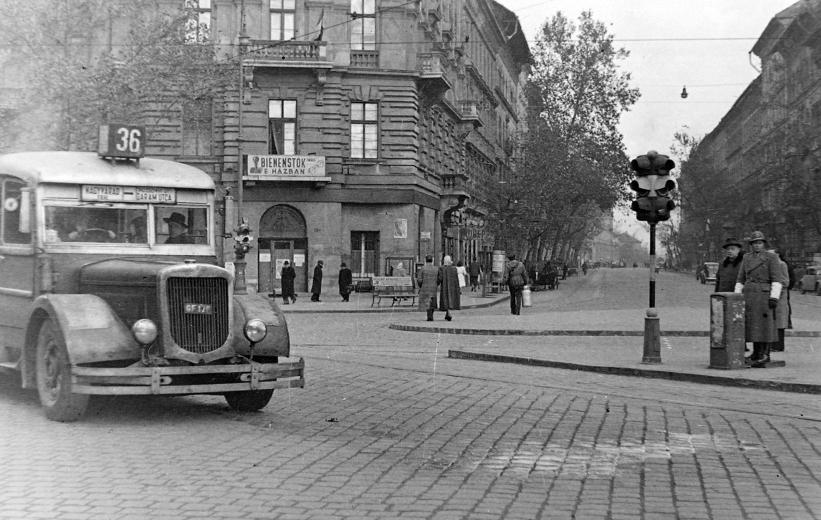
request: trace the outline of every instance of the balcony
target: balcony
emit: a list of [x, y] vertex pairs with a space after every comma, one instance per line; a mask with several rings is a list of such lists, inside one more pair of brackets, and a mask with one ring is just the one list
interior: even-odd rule
[[350, 59], [350, 66], [353, 68], [363, 68], [376, 69], [379, 65], [379, 52], [375, 50], [351, 50]]
[[458, 108], [463, 122], [471, 122], [476, 127], [480, 127], [485, 126], [480, 116], [478, 104], [476, 101], [468, 100], [463, 100], [458, 103]]
[[448, 80], [446, 74], [446, 67], [441, 53], [435, 52], [431, 53], [421, 53], [417, 55], [417, 68], [419, 75], [418, 83], [420, 90], [425, 98], [430, 102], [436, 102], [440, 100], [446, 91], [450, 90], [452, 86]]
[[445, 211], [453, 211], [463, 207], [470, 196], [467, 190], [467, 179], [464, 174], [454, 173], [442, 174], [442, 183], [443, 189], [440, 201], [442, 210]]
[[244, 49], [243, 64], [248, 66], [263, 67], [292, 68], [331, 68], [331, 64], [327, 59], [326, 47], [328, 42], [320, 41], [287, 41], [251, 40], [250, 44]]

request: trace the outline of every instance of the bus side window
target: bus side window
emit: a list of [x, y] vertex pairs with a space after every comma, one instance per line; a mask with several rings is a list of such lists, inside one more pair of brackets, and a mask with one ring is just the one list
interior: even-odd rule
[[24, 207], [21, 203], [22, 196], [21, 194], [25, 184], [21, 181], [14, 179], [7, 178], [2, 180], [2, 199], [3, 203], [2, 210], [0, 214], [0, 221], [2, 221], [2, 236], [0, 240], [5, 244], [30, 244], [31, 240], [31, 232], [23, 233], [20, 232], [20, 217], [22, 211], [30, 211], [30, 207]]

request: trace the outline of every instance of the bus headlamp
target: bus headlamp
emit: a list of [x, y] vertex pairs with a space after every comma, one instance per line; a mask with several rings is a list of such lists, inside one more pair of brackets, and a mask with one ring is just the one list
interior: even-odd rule
[[267, 334], [267, 326], [263, 321], [257, 318], [247, 320], [244, 326], [244, 333], [246, 338], [253, 343], [257, 343], [263, 340]]
[[139, 343], [143, 346], [153, 343], [157, 336], [158, 332], [156, 324], [151, 319], [140, 319], [132, 325], [131, 330], [132, 334], [138, 343]]

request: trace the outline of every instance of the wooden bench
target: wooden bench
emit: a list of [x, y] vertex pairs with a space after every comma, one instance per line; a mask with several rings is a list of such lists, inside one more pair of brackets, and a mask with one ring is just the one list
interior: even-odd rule
[[408, 276], [394, 277], [386, 277], [376, 276], [371, 278], [373, 287], [372, 306], [375, 304], [379, 305], [382, 298], [391, 298], [393, 306], [404, 301], [410, 300], [410, 305], [413, 306], [418, 295], [417, 289], [414, 285], [412, 277]]
[[353, 291], [358, 293], [365, 292], [372, 292], [373, 288], [371, 277], [353, 277], [352, 282], [353, 287]]

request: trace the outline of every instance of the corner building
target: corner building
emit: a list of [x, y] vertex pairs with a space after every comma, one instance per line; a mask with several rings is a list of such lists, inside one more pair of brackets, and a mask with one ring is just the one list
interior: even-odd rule
[[[492, 190], [515, 169], [516, 140], [525, 130], [524, 85], [529, 72], [530, 52], [515, 15], [493, 0], [323, 0], [278, 0], [231, 2], [199, 0], [200, 23], [208, 26], [208, 38], [226, 58], [240, 61], [236, 90], [226, 93], [221, 110], [215, 111], [214, 124], [225, 203], [226, 232], [243, 216], [253, 230], [258, 245], [246, 256], [248, 285], [266, 293], [279, 288], [278, 273], [285, 259], [296, 264], [296, 292], [308, 291], [317, 260], [324, 260], [324, 292], [335, 293], [337, 269], [345, 261], [357, 277], [411, 274], [428, 253], [439, 261], [444, 253], [465, 261], [490, 255], [493, 239], [483, 231]], [[233, 260], [230, 242], [226, 241], [224, 261]]]

